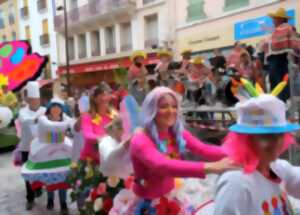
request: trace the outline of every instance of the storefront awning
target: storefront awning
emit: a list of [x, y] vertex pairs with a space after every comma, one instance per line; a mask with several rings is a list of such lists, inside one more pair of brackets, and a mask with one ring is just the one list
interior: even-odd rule
[[[132, 61], [131, 63], [129, 56], [124, 58], [110, 59], [110, 60], [94, 62], [89, 63], [81, 64], [70, 65], [69, 68], [70, 74], [88, 73], [93, 72], [112, 70], [120, 68], [127, 68], [131, 65]], [[158, 62], [158, 58], [157, 58], [156, 54], [148, 54], [148, 57], [145, 63], [148, 65], [149, 64], [154, 64]], [[57, 73], [58, 75], [62, 75], [66, 73], [66, 70], [65, 66], [61, 66], [63, 67], [58, 67]]]

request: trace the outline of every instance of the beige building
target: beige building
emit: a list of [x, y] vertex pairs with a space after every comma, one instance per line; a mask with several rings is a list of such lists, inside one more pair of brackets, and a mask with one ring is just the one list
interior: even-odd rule
[[19, 21], [18, 23], [19, 18], [18, 13], [17, 0], [0, 0], [0, 42], [15, 40], [19, 39]]
[[299, 0], [241, 0], [237, 1], [231, 0], [181, 0], [176, 2], [176, 50], [180, 51], [187, 48], [191, 48], [195, 53], [208, 52], [215, 48], [230, 47], [237, 41], [246, 42], [244, 43], [255, 45], [271, 31], [270, 26], [271, 26], [270, 21], [266, 16], [268, 12], [275, 12], [279, 7], [283, 7], [291, 13], [294, 17], [294, 22], [299, 32], [300, 28], [300, 7]]

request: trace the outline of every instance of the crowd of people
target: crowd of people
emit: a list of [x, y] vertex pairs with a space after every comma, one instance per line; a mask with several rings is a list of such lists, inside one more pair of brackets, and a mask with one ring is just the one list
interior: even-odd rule
[[[67, 200], [69, 192], [72, 201], [76, 201], [80, 214], [141, 215], [145, 214], [160, 215], [180, 215], [205, 214], [226, 215], [255, 214], [294, 214], [289, 199], [289, 195], [300, 199], [300, 168], [278, 158], [290, 145], [296, 143], [292, 133], [300, 129], [299, 125], [289, 123], [286, 116], [286, 106], [284, 102], [288, 99], [288, 87], [277, 87], [288, 72], [288, 52], [283, 51], [292, 47], [281, 47], [281, 53], [273, 58], [274, 52], [267, 52], [263, 43], [262, 48], [255, 51], [251, 46], [246, 46], [237, 42], [229, 56], [225, 57], [216, 49], [214, 58], [209, 59], [210, 67], [205, 63], [205, 59], [200, 56], [192, 57], [192, 50], [185, 50], [181, 53], [183, 61], [177, 62], [172, 61], [173, 53], [169, 50], [162, 50], [158, 52], [159, 63], [152, 69], [145, 65], [147, 54], [141, 51], [134, 52], [131, 58], [132, 64], [128, 70], [128, 86], [121, 84], [111, 86], [104, 82], [71, 98], [61, 98], [54, 96], [45, 106], [41, 105], [40, 85], [35, 81], [27, 82], [23, 107], [19, 110], [16, 124], [20, 132], [20, 141], [15, 154], [15, 162], [22, 165], [21, 174], [25, 182], [26, 196], [26, 210], [32, 210], [43, 189], [47, 191], [47, 210], [54, 210], [54, 191], [58, 191], [61, 214], [69, 214]], [[192, 135], [184, 126], [181, 114], [181, 99], [198, 104], [213, 104], [220, 96], [228, 106], [236, 104], [237, 114], [237, 123], [232, 126], [223, 144], [217, 145], [205, 143]], [[195, 202], [182, 187], [189, 182], [184, 178], [204, 179], [208, 174], [222, 174], [216, 185], [215, 202]], [[289, 17], [280, 9], [271, 15], [276, 27], [269, 44], [277, 47], [278, 43], [276, 35], [279, 28], [282, 43], [282, 34], [293, 35], [297, 33], [287, 23]], [[248, 96], [242, 101], [234, 94], [231, 78], [248, 80], [248, 86], [241, 84]], [[270, 89], [277, 89], [276, 93], [268, 94], [266, 79], [267, 74], [270, 80]], [[261, 87], [248, 89], [256, 83]], [[197, 159], [190, 160], [190, 153]]]

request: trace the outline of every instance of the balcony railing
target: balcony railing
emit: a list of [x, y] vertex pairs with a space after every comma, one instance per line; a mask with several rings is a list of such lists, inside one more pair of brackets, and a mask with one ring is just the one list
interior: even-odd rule
[[49, 40], [49, 34], [44, 34], [40, 36], [40, 44], [41, 46], [48, 45], [49, 45], [50, 41]]
[[[71, 10], [67, 12], [68, 23], [68, 27], [71, 28], [79, 24], [82, 24], [93, 21], [99, 21], [111, 18], [114, 16], [106, 16], [109, 15], [120, 15], [117, 17], [122, 17], [122, 15], [131, 14], [135, 9], [135, 3], [131, 0], [94, 0], [80, 7]], [[63, 14], [54, 17], [54, 22], [55, 30], [59, 31], [63, 31], [64, 23], [64, 19]]]
[[122, 45], [121, 46], [121, 51], [123, 51], [123, 52], [132, 50], [132, 44], [124, 44]]
[[39, 12], [43, 11], [47, 9], [47, 1], [45, 0], [38, 0], [37, 3], [37, 7]]
[[93, 50], [92, 52], [92, 56], [100, 56], [100, 50]]
[[74, 21], [78, 21], [79, 17], [79, 8], [76, 8], [72, 9], [69, 13], [69, 17], [70, 15], [71, 22]]
[[159, 40], [155, 38], [153, 39], [151, 39], [145, 40], [145, 48], [157, 48], [158, 46]]
[[24, 7], [20, 9], [20, 13], [22, 18], [27, 18], [29, 16], [29, 12], [28, 7]]
[[106, 54], [112, 54], [116, 52], [116, 48], [114, 47], [109, 47], [107, 48], [106, 49]]

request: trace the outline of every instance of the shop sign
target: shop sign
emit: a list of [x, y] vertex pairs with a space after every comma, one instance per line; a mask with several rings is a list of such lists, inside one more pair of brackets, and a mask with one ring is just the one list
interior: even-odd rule
[[[262, 16], [264, 17], [260, 17], [253, 19], [247, 20], [236, 23], [235, 22], [234, 29], [234, 36], [236, 41], [239, 40], [262, 36], [269, 34], [273, 31], [274, 28], [272, 20], [269, 16]], [[295, 26], [295, 10], [288, 10], [287, 12], [288, 16], [292, 17], [289, 21], [290, 24]]]

